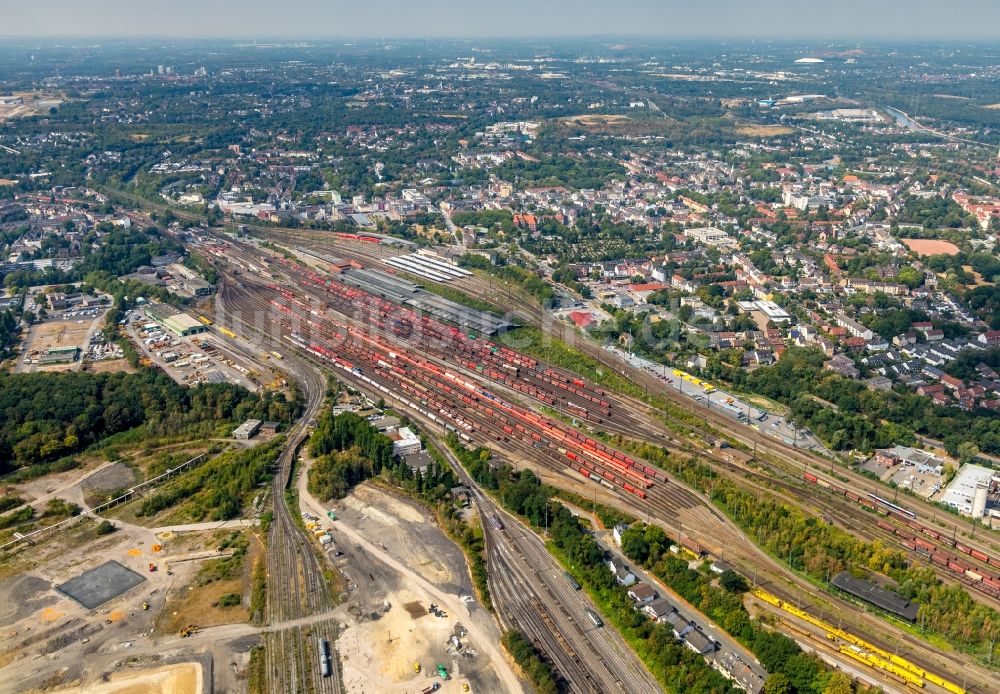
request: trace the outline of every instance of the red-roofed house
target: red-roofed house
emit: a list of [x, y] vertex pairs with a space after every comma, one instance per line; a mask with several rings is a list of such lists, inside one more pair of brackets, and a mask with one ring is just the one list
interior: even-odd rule
[[634, 292], [659, 291], [667, 288], [667, 285], [660, 283], [639, 283], [630, 285], [629, 289]]
[[940, 380], [942, 383], [953, 390], [957, 390], [964, 387], [963, 381], [959, 379], [949, 375], [943, 375]]
[[991, 330], [993, 331], [988, 331], [982, 334], [978, 337], [978, 341], [991, 346], [1000, 344], [1000, 330]]

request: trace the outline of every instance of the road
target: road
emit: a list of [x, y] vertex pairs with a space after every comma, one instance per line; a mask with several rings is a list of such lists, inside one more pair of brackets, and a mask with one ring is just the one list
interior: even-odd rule
[[697, 624], [703, 633], [719, 645], [719, 650], [711, 656], [714, 660], [732, 658], [747, 665], [761, 684], [767, 678], [767, 672], [752, 653], [726, 632], [714, 624], [702, 613], [658, 579], [630, 561], [612, 540], [601, 545], [613, 555], [627, 563], [631, 571], [642, 582], [655, 588], [660, 596], [668, 601], [681, 616], [690, 623]]
[[440, 210], [449, 231], [452, 235], [457, 245], [464, 247], [464, 235], [461, 229], [458, 228], [451, 219], [451, 214], [445, 208], [444, 202], [440, 204]]

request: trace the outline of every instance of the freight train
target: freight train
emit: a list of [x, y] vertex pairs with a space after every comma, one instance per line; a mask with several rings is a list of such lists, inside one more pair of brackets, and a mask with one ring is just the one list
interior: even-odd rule
[[[829, 489], [836, 494], [846, 496], [866, 508], [881, 513], [906, 527], [900, 527], [882, 520], [875, 521], [878, 527], [901, 538], [901, 544], [909, 550], [915, 552], [931, 563], [948, 571], [963, 583], [983, 593], [1000, 599], [1000, 575], [983, 569], [939, 547], [943, 544], [994, 568], [1000, 568], [1000, 559], [987, 554], [918, 521], [916, 513], [871, 493], [865, 497], [832, 484], [807, 471], [803, 476], [806, 481]], [[924, 537], [932, 538], [936, 543], [932, 542]]]
[[[582, 379], [539, 364], [536, 360], [499, 345], [468, 337], [465, 333], [361, 290], [294, 267], [288, 269], [325, 290], [334, 309], [343, 312], [369, 309], [378, 333], [337, 325], [328, 319], [322, 324], [311, 317], [322, 317], [311, 302], [278, 285], [269, 285], [287, 302], [271, 301], [282, 312], [305, 320], [312, 335], [305, 348], [343, 368], [350, 358], [350, 372], [366, 381], [368, 365], [374, 374], [392, 380], [400, 389], [416, 397], [422, 406], [430, 407], [454, 422], [458, 417], [439, 396], [440, 391], [491, 418], [508, 438], [516, 438], [536, 448], [558, 448], [572, 452], [566, 455], [572, 468], [643, 499], [654, 478], [665, 481], [665, 475], [605, 446], [573, 429], [506, 401], [485, 388], [414, 353], [407, 353], [400, 344], [390, 344], [383, 335], [396, 335], [443, 362], [472, 370], [551, 406], [560, 401], [576, 406], [580, 417], [599, 424], [611, 414], [611, 405], [603, 390], [588, 384]], [[401, 323], [414, 326], [413, 341], [397, 333], [396, 327]], [[336, 338], [325, 344], [317, 339], [317, 331], [323, 339]], [[362, 372], [358, 362], [367, 363]], [[496, 439], [497, 433], [485, 431]]]

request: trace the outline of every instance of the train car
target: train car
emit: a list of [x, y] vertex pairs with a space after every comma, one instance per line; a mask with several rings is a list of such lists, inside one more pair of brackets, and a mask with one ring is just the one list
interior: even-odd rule
[[895, 534], [896, 527], [882, 520], [878, 520], [876, 524], [879, 528]]
[[645, 491], [637, 488], [625, 482], [622, 486], [626, 491], [641, 499], [645, 499], [647, 495]]
[[321, 674], [323, 678], [331, 676], [332, 672], [331, 663], [331, 656], [328, 642], [320, 636], [319, 638], [319, 653]]
[[932, 552], [930, 556], [930, 561], [934, 564], [943, 567], [947, 568], [948, 560], [948, 555], [936, 552]]
[[595, 611], [588, 607], [584, 610], [587, 616], [596, 628], [601, 628], [604, 624], [601, 618]]
[[873, 493], [868, 493], [868, 498], [880, 506], [914, 519], [918, 516], [912, 511], [887, 500]]
[[208, 318], [203, 315], [199, 315], [197, 318], [200, 322], [207, 326], [209, 326], [213, 324], [213, 322]]
[[491, 521], [494, 527], [498, 530], [504, 530], [504, 525], [502, 521], [497, 514], [491, 514]]
[[569, 583], [571, 587], [575, 590], [580, 590], [581, 586], [567, 570], [562, 573]]

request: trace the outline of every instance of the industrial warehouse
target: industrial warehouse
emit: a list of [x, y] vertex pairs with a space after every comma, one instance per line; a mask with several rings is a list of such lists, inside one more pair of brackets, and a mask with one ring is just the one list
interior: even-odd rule
[[384, 262], [390, 266], [415, 275], [438, 282], [447, 282], [464, 277], [471, 276], [471, 272], [436, 258], [418, 252], [412, 255], [389, 258]]
[[[425, 313], [441, 320], [455, 325], [468, 332], [473, 331], [490, 335], [497, 335], [516, 326], [494, 314], [470, 308], [425, 290], [421, 285], [379, 270], [364, 267], [358, 262], [335, 257], [296, 246], [296, 251], [329, 264], [329, 268], [338, 276], [339, 281], [385, 299]], [[440, 282], [471, 276], [471, 272], [438, 259], [415, 253], [409, 256], [402, 256], [386, 259], [387, 264], [404, 272]]]
[[145, 309], [146, 316], [161, 323], [172, 332], [179, 336], [189, 336], [206, 332], [206, 326], [192, 317], [164, 304], [152, 304]]

